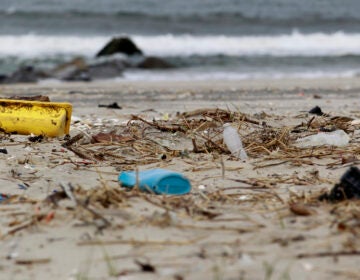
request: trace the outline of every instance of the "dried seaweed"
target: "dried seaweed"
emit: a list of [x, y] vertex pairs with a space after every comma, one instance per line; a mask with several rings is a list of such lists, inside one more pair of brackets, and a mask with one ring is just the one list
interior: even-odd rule
[[[210, 108], [181, 113], [174, 116], [158, 119], [147, 118], [143, 115], [131, 116], [129, 121], [125, 122], [96, 119], [96, 125], [88, 121], [78, 121], [74, 126], [80, 133], [69, 139], [48, 139], [40, 143], [31, 143], [26, 139], [25, 144], [32, 148], [34, 153], [39, 153], [38, 145], [51, 145], [50, 160], [60, 172], [77, 171], [81, 174], [98, 174], [99, 178], [87, 186], [66, 184], [56, 186], [56, 192], [52, 188], [54, 181], [49, 182], [48, 198], [33, 200], [19, 195], [11, 196], [0, 205], [3, 214], [2, 238], [10, 240], [34, 232], [53, 232], [54, 228], [62, 226], [80, 227], [84, 235], [76, 234], [69, 239], [84, 250], [83, 246], [111, 246], [126, 247], [127, 254], [123, 254], [121, 258], [134, 261], [141, 256], [146, 257], [133, 272], [161, 270], [168, 253], [160, 252], [170, 246], [187, 246], [184, 251], [189, 264], [185, 264], [185, 270], [195, 263], [187, 258], [204, 258], [209, 263], [214, 260], [243, 262], [246, 254], [254, 262], [252, 256], [268, 254], [274, 246], [289, 247], [285, 254], [297, 259], [359, 256], [358, 241], [360, 233], [360, 205], [358, 200], [345, 201], [335, 204], [317, 200], [319, 196], [329, 190], [337, 182], [334, 175], [341, 168], [358, 163], [360, 158], [359, 135], [355, 133], [346, 147], [321, 146], [310, 148], [300, 148], [294, 145], [295, 139], [326, 130], [342, 128], [351, 133], [356, 126], [349, 124], [349, 119], [324, 116], [314, 117], [304, 114], [294, 117], [276, 116], [264, 113], [247, 114], [226, 110]], [[190, 194], [176, 197], [155, 195], [141, 192], [136, 188], [125, 190], [118, 185], [116, 170], [158, 168], [179, 168], [191, 178], [193, 189]], [[248, 161], [244, 163], [232, 158], [222, 139], [223, 125], [230, 121], [233, 127], [237, 128], [249, 157]], [[32, 257], [14, 260], [14, 264], [33, 265], [52, 260]], [[13, 182], [23, 181], [25, 173], [21, 170], [7, 174]], [[183, 258], [182, 253], [173, 253], [176, 260]], [[43, 242], [44, 246], [50, 246], [50, 242]], [[24, 164], [23, 160], [13, 165]], [[61, 143], [63, 148], [55, 147]], [[21, 202], [23, 208], [17, 208]], [[12, 140], [8, 137], [4, 142]], [[67, 239], [62, 236], [53, 237]]]
[[[293, 145], [296, 139], [316, 132], [327, 127], [343, 128], [347, 131], [353, 131], [353, 127], [348, 123], [351, 118], [322, 116], [313, 117], [294, 126], [269, 126], [264, 119], [282, 119], [277, 117], [265, 115], [263, 121], [256, 120], [257, 115], [251, 116], [241, 113], [228, 110], [209, 108], [180, 113], [173, 119], [161, 120], [148, 120], [134, 114], [126, 124], [111, 126], [111, 132], [98, 131], [92, 135], [92, 143], [78, 141], [85, 135], [80, 134], [67, 141], [63, 146], [70, 150], [80, 157], [95, 162], [100, 161], [104, 164], [115, 166], [120, 170], [132, 169], [136, 166], [160, 162], [164, 160], [170, 161], [175, 157], [182, 157], [190, 152], [217, 155], [230, 154], [222, 140], [222, 123], [231, 122], [238, 127], [245, 148], [250, 157], [261, 158], [261, 164], [255, 164], [256, 168], [262, 168], [282, 164], [288, 164], [296, 166], [317, 164], [312, 159], [330, 158], [336, 160], [328, 166], [331, 168], [348, 163], [357, 162], [357, 158], [360, 154], [360, 148], [354, 144], [339, 148], [327, 146], [312, 148], [299, 148]], [[188, 143], [185, 148], [182, 144]]]
[[[317, 197], [325, 191], [312, 191], [311, 186], [322, 184], [332, 185], [334, 182], [320, 175], [315, 166], [322, 165], [329, 169], [356, 163], [360, 155], [360, 146], [352, 143], [345, 147], [336, 147], [324, 146], [313, 148], [299, 148], [293, 145], [296, 138], [316, 132], [321, 126], [326, 127], [332, 125], [339, 127], [347, 122], [338, 118], [322, 117], [324, 121], [314, 118], [303, 120], [300, 125], [289, 126], [264, 124], [266, 120], [279, 120], [276, 116], [264, 115], [260, 121], [257, 117], [227, 110], [213, 109], [203, 109], [179, 114], [174, 118], [167, 120], [149, 120], [139, 116], [132, 116], [128, 122], [115, 125], [104, 125], [90, 131], [90, 137], [82, 132], [63, 143], [63, 147], [73, 152], [72, 157], [80, 157], [90, 160], [90, 165], [112, 166], [122, 170], [132, 169], [152, 163], [166, 163], [177, 157], [189, 164], [192, 172], [215, 168], [214, 165], [198, 167], [197, 159], [202, 156], [208, 156], [216, 161], [219, 177], [233, 182], [233, 186], [212, 191], [195, 191], [190, 195], [178, 197], [158, 196], [140, 193], [137, 189], [126, 191], [119, 187], [111, 188], [104, 184], [95, 189], [86, 190], [79, 186], [70, 190], [76, 202], [72, 207], [63, 202], [71, 196], [63, 189], [51, 194], [43, 201], [33, 201], [42, 205], [42, 213], [22, 213], [8, 231], [8, 234], [14, 234], [38, 225], [47, 225], [50, 220], [46, 218], [51, 211], [65, 212], [69, 216], [85, 225], [95, 226], [98, 231], [110, 228], [121, 228], [128, 225], [133, 226], [171, 227], [183, 230], [193, 230], [201, 232], [214, 231], [234, 232], [239, 235], [257, 231], [267, 226], [249, 217], [226, 217], [227, 211], [230, 207], [242, 213], [257, 206], [256, 211], [263, 213], [282, 211], [281, 217], [303, 216], [310, 220], [320, 209], [332, 215], [332, 227], [338, 230], [358, 235], [360, 230], [358, 203], [331, 205], [318, 201]], [[224, 173], [232, 167], [226, 167], [222, 156], [230, 154], [222, 141], [222, 124], [230, 121], [239, 132], [254, 169], [260, 172], [257, 177], [230, 178]], [[79, 245], [125, 244], [140, 245], [173, 245], [180, 246], [196, 243], [198, 239], [181, 241], [135, 240], [107, 240], [101, 241], [91, 240], [79, 242]], [[314, 166], [313, 170], [304, 174], [300, 174], [261, 176], [261, 170], [279, 165], [294, 166]], [[150, 205], [157, 211], [127, 216], [127, 207], [139, 202], [146, 207]], [[305, 186], [303, 193], [288, 190], [281, 194], [278, 189], [285, 186]], [[19, 203], [15, 198], [5, 202], [9, 205]], [[240, 220], [246, 225], [230, 225], [225, 223], [235, 223]], [[122, 218], [117, 220], [120, 212]], [[75, 164], [77, 160], [69, 160]]]

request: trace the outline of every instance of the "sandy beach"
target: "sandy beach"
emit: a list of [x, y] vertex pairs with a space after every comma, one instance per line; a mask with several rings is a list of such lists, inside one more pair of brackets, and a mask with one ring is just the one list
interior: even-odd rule
[[[360, 244], [359, 239], [360, 201], [346, 201], [334, 204], [317, 200], [318, 195], [332, 188], [351, 165], [359, 166], [360, 148], [360, 124], [349, 125], [350, 120], [360, 119], [360, 79], [354, 78], [331, 79], [303, 79], [207, 81], [158, 81], [69, 83], [43, 82], [39, 84], [6, 85], [0, 87], [0, 97], [46, 95], [53, 101], [71, 103], [73, 108], [70, 138], [80, 134], [82, 138], [72, 144], [72, 150], [67, 146], [65, 137], [43, 139], [39, 142], [31, 142], [28, 135], [1, 135], [1, 145], [8, 153], [0, 153], [0, 178], [4, 200], [0, 205], [1, 221], [0, 225], [1, 247], [0, 259], [1, 279], [215, 279], [359, 279]], [[182, 173], [190, 180], [192, 187], [190, 194], [178, 197], [157, 195], [125, 190], [119, 186], [118, 175], [123, 170], [146, 170], [159, 167]], [[296, 139], [315, 133], [323, 126], [345, 129], [351, 142], [344, 147], [297, 148], [295, 144]], [[236, 159], [229, 154], [222, 140], [222, 123], [230, 120], [239, 133], [250, 158], [245, 162]], [[94, 142], [92, 137], [100, 133], [111, 133], [124, 137], [119, 140]], [[311, 116], [308, 111], [318, 105], [328, 117]], [[60, 186], [74, 186], [75, 201], [69, 198]], [[99, 108], [115, 101], [122, 109]]]

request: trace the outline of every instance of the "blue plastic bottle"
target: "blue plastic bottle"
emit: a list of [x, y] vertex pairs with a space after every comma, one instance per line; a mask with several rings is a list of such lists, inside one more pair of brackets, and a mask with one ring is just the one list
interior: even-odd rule
[[[191, 190], [191, 185], [188, 179], [180, 173], [175, 172], [170, 170], [162, 169], [152, 169], [145, 171], [139, 171], [138, 174], [139, 186], [138, 186], [140, 190], [152, 193], [158, 194], [181, 195], [188, 194]], [[125, 172], [121, 172], [118, 179], [120, 183], [123, 187], [133, 188], [136, 184], [136, 171], [127, 171]]]

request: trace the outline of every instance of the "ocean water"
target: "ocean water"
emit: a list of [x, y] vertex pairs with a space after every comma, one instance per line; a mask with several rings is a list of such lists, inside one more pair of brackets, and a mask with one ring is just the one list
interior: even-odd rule
[[130, 1], [118, 0], [1, 0], [0, 15], [0, 73], [9, 73], [22, 65], [32, 65], [44, 68], [51, 68], [76, 56], [82, 56], [90, 62], [95, 61], [94, 56], [111, 37], [122, 35], [130, 36], [146, 55], [153, 55], [165, 58], [178, 67], [172, 70], [156, 71], [135, 70], [127, 71], [121, 79], [137, 80], [142, 79], [160, 80], [165, 79], [241, 79], [264, 78], [301, 77], [307, 78], [328, 77], [346, 77], [357, 76], [360, 72], [360, 1], [354, 0], [320, 0], [316, 1], [280, 0], [192, 0], [134, 0]]

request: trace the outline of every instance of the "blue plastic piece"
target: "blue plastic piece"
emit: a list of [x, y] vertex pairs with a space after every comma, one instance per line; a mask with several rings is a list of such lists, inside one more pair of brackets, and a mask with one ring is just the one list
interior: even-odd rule
[[1, 193], [0, 194], [0, 203], [4, 202], [5, 201], [10, 198], [10, 195], [5, 194]]
[[[188, 194], [191, 190], [191, 185], [188, 179], [181, 174], [170, 170], [162, 169], [151, 169], [153, 170], [141, 171], [138, 172], [139, 188], [140, 190], [152, 193], [158, 194], [181, 195]], [[135, 186], [137, 182], [136, 173], [135, 171], [129, 171], [125, 172], [121, 172], [118, 179], [121, 185], [125, 187], [131, 188]]]

